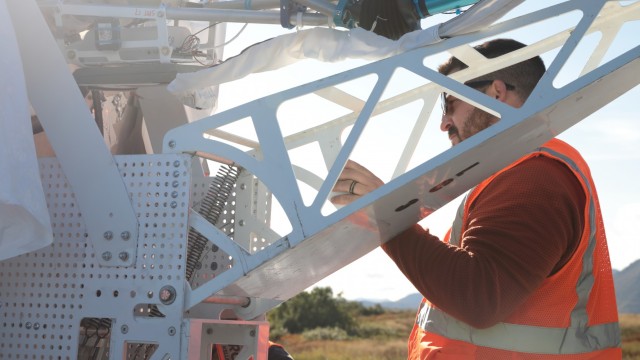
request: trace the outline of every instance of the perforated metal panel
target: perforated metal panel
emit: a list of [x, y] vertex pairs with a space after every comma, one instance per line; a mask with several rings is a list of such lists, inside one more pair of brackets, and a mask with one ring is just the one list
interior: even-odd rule
[[[204, 238], [200, 239], [202, 248], [201, 252], [196, 256], [192, 256], [188, 261], [193, 261], [193, 275], [190, 280], [190, 284], [192, 288], [196, 288], [214, 278], [227, 269], [233, 267], [233, 259], [221, 249]], [[231, 191], [223, 203], [219, 204], [216, 225], [221, 231], [232, 237], [234, 231], [235, 215], [235, 199], [236, 195], [235, 191]], [[192, 192], [193, 208], [202, 213], [205, 206], [207, 194], [212, 190], [211, 188], [225, 181], [219, 173], [217, 178], [201, 178], [193, 179]]]
[[[116, 156], [117, 164], [130, 197], [139, 223], [140, 234], [137, 244], [137, 256], [134, 267], [99, 267], [96, 256], [109, 256], [94, 253], [91, 241], [87, 238], [81, 210], [77, 206], [76, 199], [56, 159], [41, 159], [40, 169], [54, 233], [54, 241], [51, 246], [0, 263], [0, 359], [78, 359], [78, 348], [82, 358], [107, 359], [110, 351], [116, 354], [128, 354], [127, 359], [158, 358], [179, 358], [181, 321], [183, 304], [184, 268], [188, 227], [187, 223], [190, 194], [189, 184], [190, 162], [188, 157], [179, 155]], [[117, 263], [119, 256], [136, 256], [121, 254], [110, 254]], [[161, 294], [168, 300], [164, 304], [160, 298]]]

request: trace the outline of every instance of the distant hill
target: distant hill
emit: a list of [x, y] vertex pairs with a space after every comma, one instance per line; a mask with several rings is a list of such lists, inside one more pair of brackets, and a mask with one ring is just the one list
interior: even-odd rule
[[373, 306], [378, 304], [384, 308], [387, 309], [405, 310], [410, 309], [417, 309], [422, 299], [421, 295], [417, 293], [411, 294], [403, 298], [396, 301], [382, 300], [364, 300], [366, 299], [357, 300], [365, 306]]
[[640, 314], [640, 260], [637, 260], [621, 271], [614, 273], [614, 279], [616, 290], [616, 295], [619, 313], [623, 313]]
[[[614, 270], [614, 279], [619, 313], [640, 314], [640, 260], [637, 260], [622, 271], [618, 271]], [[372, 306], [378, 304], [386, 309], [395, 309], [400, 310], [417, 309], [422, 298], [421, 294], [414, 293], [396, 301], [382, 300], [371, 300], [365, 299], [357, 300], [365, 306]]]

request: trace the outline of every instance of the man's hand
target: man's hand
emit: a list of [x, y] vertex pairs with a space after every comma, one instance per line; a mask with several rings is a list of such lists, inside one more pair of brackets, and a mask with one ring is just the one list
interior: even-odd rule
[[366, 168], [352, 160], [348, 160], [333, 189], [334, 192], [342, 193], [331, 198], [331, 202], [336, 205], [345, 205], [354, 201], [359, 197], [364, 195], [376, 189], [384, 184], [384, 182]]

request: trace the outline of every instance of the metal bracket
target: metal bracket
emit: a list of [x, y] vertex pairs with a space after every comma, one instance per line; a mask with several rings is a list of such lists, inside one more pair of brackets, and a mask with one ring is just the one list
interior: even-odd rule
[[[294, 1], [290, 0], [280, 0], [280, 16], [281, 26], [288, 29], [291, 29], [296, 26], [296, 25], [291, 24], [290, 20], [292, 15], [299, 13], [306, 13], [307, 7], [303, 5], [299, 4]], [[297, 26], [302, 26], [298, 23]]]
[[339, 27], [343, 27], [351, 29], [357, 27], [358, 23], [360, 8], [362, 4], [362, 0], [339, 0], [334, 13], [333, 20], [335, 25]]
[[188, 320], [189, 336], [185, 340], [188, 345], [188, 356], [184, 357], [186, 359], [207, 359], [211, 358], [212, 349], [215, 351], [227, 351], [225, 345], [239, 345], [239, 352], [233, 357], [239, 360], [246, 360], [252, 358], [256, 360], [267, 360], [268, 349], [269, 345], [268, 337], [269, 333], [269, 322], [259, 321], [219, 320], [210, 320], [192, 319]]

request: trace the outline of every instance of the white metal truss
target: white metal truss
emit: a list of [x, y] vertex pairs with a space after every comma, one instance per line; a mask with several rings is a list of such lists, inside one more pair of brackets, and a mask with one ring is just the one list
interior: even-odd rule
[[[632, 37], [625, 51], [610, 57], [612, 45], [624, 23], [640, 20], [640, 1], [571, 0], [472, 32], [451, 37], [441, 42], [312, 82], [170, 130], [164, 138], [164, 154], [110, 156], [66, 66], [71, 59], [60, 41], [52, 36], [34, 1], [11, 0], [7, 2], [20, 47], [29, 95], [57, 154], [57, 159], [40, 159], [39, 165], [54, 232], [53, 245], [0, 263], [0, 359], [190, 359], [207, 357], [213, 345], [240, 345], [241, 359], [265, 359], [268, 332], [263, 313], [362, 256], [464, 192], [489, 175], [568, 128], [640, 83], [640, 40]], [[348, 206], [336, 210], [327, 201], [347, 158], [370, 137], [405, 136], [401, 148], [389, 149], [397, 158], [383, 160], [397, 164], [387, 184]], [[418, 154], [428, 120], [438, 119], [437, 95], [444, 90], [480, 108], [500, 116], [502, 121], [456, 146], [425, 160]], [[465, 86], [463, 82], [542, 53], [555, 55], [539, 85], [522, 108], [511, 108]], [[563, 15], [579, 14], [575, 23], [509, 55], [489, 60], [479, 56], [470, 45], [532, 26]], [[211, 21], [213, 12], [223, 21], [271, 19], [274, 14], [256, 14], [257, 18], [230, 10], [218, 11], [211, 6], [201, 9], [160, 7], [165, 17]], [[560, 85], [560, 76], [583, 40], [594, 32], [602, 35], [575, 78]], [[433, 57], [455, 55], [470, 66], [448, 78], [434, 70]], [[153, 62], [172, 62], [174, 50], [160, 21], [153, 45], [161, 54]], [[137, 7], [103, 8], [64, 3], [52, 6], [67, 15], [99, 9], [117, 17]], [[194, 175], [192, 164], [200, 157], [223, 163], [221, 172], [208, 178]], [[283, 126], [286, 108], [300, 106], [304, 111], [293, 132]], [[326, 11], [304, 17], [323, 19], [335, 9], [318, 1], [304, 1]], [[73, 57], [99, 55], [95, 51], [78, 48]], [[389, 122], [402, 123], [380, 134], [375, 129]], [[110, 54], [109, 63], [122, 60], [121, 55]], [[152, 118], [162, 118], [162, 109], [154, 109]], [[45, 53], [48, 60], [46, 71], [40, 60]]]
[[[637, 42], [626, 52], [607, 62], [601, 61], [623, 23], [640, 18], [640, 4], [636, 2], [625, 6], [617, 2], [597, 1], [569, 1], [530, 14], [496, 24], [482, 31], [454, 37], [433, 45], [364, 66], [248, 103], [244, 105], [169, 131], [165, 137], [165, 152], [188, 153], [214, 159], [225, 158], [255, 175], [281, 205], [292, 228], [271, 250], [252, 254], [243, 253], [240, 245], [218, 235], [219, 231], [212, 225], [191, 216], [191, 224], [217, 244], [236, 254], [242, 254], [243, 274], [206, 284], [191, 294], [189, 303], [201, 302], [210, 292], [285, 300], [363, 255], [447, 203], [491, 174], [560, 133], [638, 84], [640, 77], [638, 73], [640, 49]], [[330, 214], [323, 212], [334, 185], [346, 161], [369, 126], [374, 126], [378, 116], [416, 101], [422, 101], [415, 124], [397, 162], [393, 181], [351, 204]], [[500, 115], [502, 120], [490, 128], [406, 171], [438, 97], [443, 90], [491, 113]], [[466, 86], [463, 82], [557, 48], [557, 55], [527, 102], [520, 109], [512, 108]], [[525, 27], [556, 16], [575, 11], [583, 13], [579, 21], [556, 34], [508, 55], [488, 60], [480, 55], [467, 44]], [[348, 113], [322, 124], [287, 136], [283, 135], [278, 112], [284, 105], [310, 94], [349, 108]], [[554, 82], [583, 37], [593, 32], [602, 32], [602, 38], [578, 78], [559, 88]], [[313, 143], [319, 146], [328, 171], [324, 178], [290, 162], [290, 151]], [[453, 54], [470, 67], [447, 78], [431, 68], [425, 59], [444, 51]], [[385, 90], [393, 84], [401, 69], [412, 75], [414, 84], [425, 84], [402, 93], [384, 98]], [[242, 121], [256, 132], [254, 146], [225, 134], [221, 128]], [[346, 93], [340, 86], [372, 75], [376, 78], [363, 99]], [[311, 204], [304, 203], [300, 183], [306, 183], [316, 190]], [[323, 112], [321, 107], [304, 109], [310, 114]], [[340, 135], [347, 132], [346, 139], [341, 143]]]

